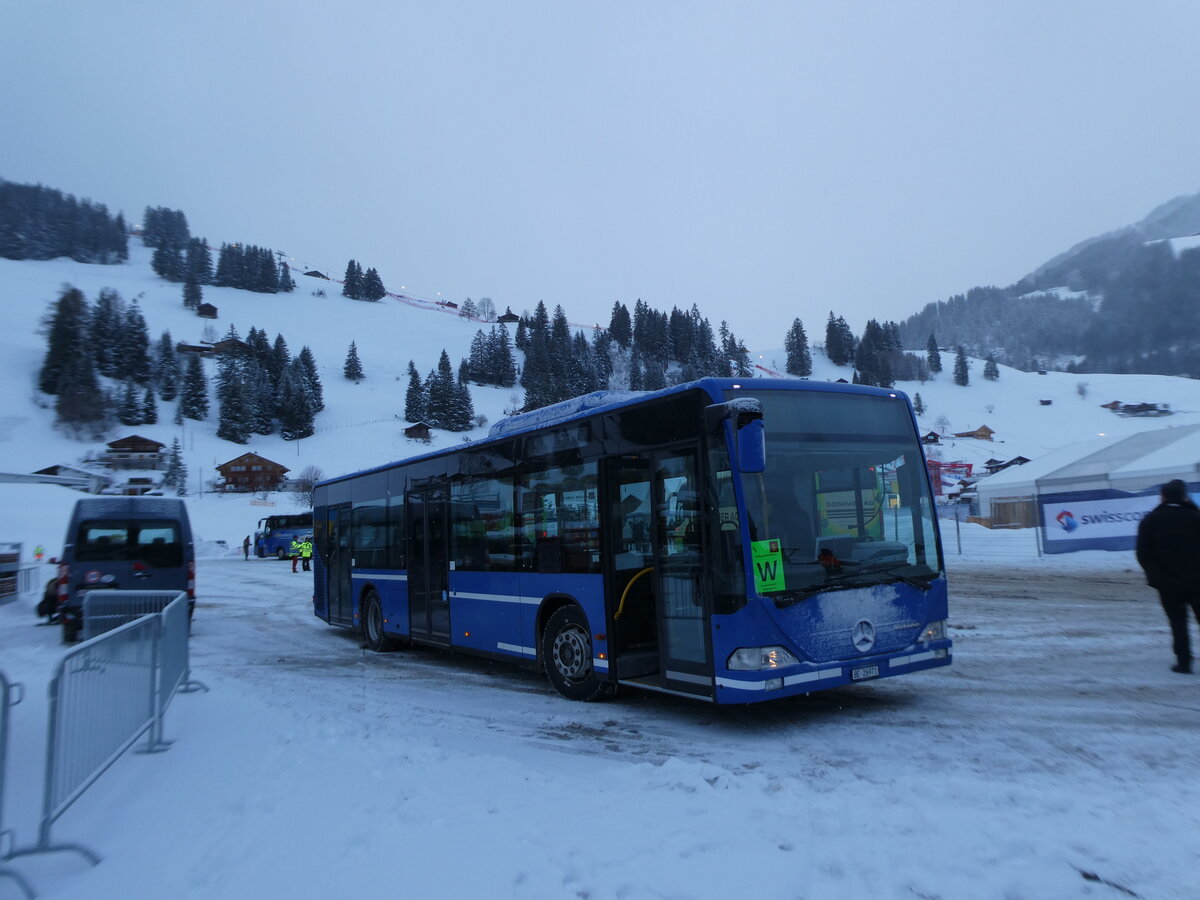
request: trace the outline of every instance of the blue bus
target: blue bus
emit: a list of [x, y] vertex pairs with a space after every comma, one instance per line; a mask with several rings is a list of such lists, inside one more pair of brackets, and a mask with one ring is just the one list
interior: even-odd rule
[[315, 487], [314, 613], [329, 624], [359, 629], [371, 650], [383, 651], [399, 641], [527, 663], [542, 668], [555, 689], [571, 700], [595, 700], [626, 686], [719, 702], [748, 704], [950, 664], [944, 565], [930, 484], [911, 404], [901, 391], [794, 380], [708, 378], [655, 392], [599, 392], [497, 422], [485, 439], [321, 482]]
[[274, 556], [282, 560], [290, 557], [292, 540], [313, 534], [313, 513], [307, 512], [302, 514], [268, 516], [259, 520], [254, 539], [255, 552], [258, 557]]

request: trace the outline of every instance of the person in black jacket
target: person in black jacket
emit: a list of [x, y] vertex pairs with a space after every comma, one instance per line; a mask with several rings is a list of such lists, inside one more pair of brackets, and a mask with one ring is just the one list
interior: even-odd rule
[[1148, 584], [1157, 590], [1172, 630], [1173, 647], [1178, 662], [1171, 670], [1180, 673], [1192, 674], [1192, 659], [1187, 612], [1189, 605], [1200, 623], [1200, 509], [1189, 499], [1186, 482], [1176, 478], [1161, 487], [1161, 503], [1139, 522], [1135, 556], [1146, 574]]

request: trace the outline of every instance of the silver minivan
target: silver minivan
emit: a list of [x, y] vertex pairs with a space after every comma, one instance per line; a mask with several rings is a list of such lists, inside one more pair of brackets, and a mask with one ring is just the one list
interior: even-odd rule
[[180, 499], [122, 496], [89, 498], [77, 501], [66, 535], [58, 570], [58, 613], [63, 629], [63, 642], [73, 642], [82, 628], [82, 594], [92, 590], [186, 590], [189, 602], [189, 620], [195, 606], [195, 558], [192, 533], [185, 503]]

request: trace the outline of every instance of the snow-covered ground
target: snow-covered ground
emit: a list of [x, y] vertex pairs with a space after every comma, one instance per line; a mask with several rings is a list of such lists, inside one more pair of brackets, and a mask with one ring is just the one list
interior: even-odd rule
[[[663, 696], [625, 692], [606, 704], [574, 704], [559, 697], [538, 673], [432, 651], [366, 652], [352, 633], [327, 627], [311, 615], [311, 581], [281, 562], [226, 556], [202, 560], [192, 652], [193, 675], [211, 690], [177, 696], [167, 716], [168, 753], [123, 756], [52, 829], [56, 840], [81, 842], [104, 857], [94, 869], [72, 852], [12, 861], [45, 898], [97, 898], [584, 897], [593, 898], [865, 897], [993, 898], [1139, 897], [1195, 898], [1200, 859], [1199, 682], [1169, 672], [1169, 640], [1158, 604], [1126, 554], [1091, 553], [1022, 566], [951, 557], [953, 667], [768, 705], [720, 709]], [[9, 677], [25, 682], [27, 700], [15, 708], [7, 821], [21, 844], [36, 838], [48, 679], [61, 650], [57, 629], [36, 625], [31, 600], [0, 607], [0, 658]], [[0, 881], [0, 898], [18, 897], [15, 886]]]
[[[168, 753], [125, 755], [53, 827], [55, 839], [84, 843], [104, 857], [94, 869], [72, 853], [13, 860], [44, 898], [479, 897], [553, 898], [908, 897], [942, 898], [1197, 897], [1200, 871], [1200, 681], [1173, 674], [1166, 622], [1129, 553], [1081, 553], [1039, 559], [1033, 534], [943, 523], [951, 590], [952, 667], [777, 703], [730, 710], [629, 691], [604, 704], [570, 704], [537, 673], [421, 649], [376, 656], [311, 616], [311, 580], [272, 560], [243, 561], [238, 546], [260, 516], [296, 509], [293, 496], [202, 495], [187, 498], [201, 553], [192, 671], [211, 691], [177, 696], [167, 717]], [[220, 288], [204, 292], [221, 309], [218, 336], [234, 321], [243, 337], [252, 324], [314, 349], [329, 405], [313, 438], [292, 444], [270, 435], [242, 448], [215, 438], [215, 419], [181, 432], [193, 483], [211, 478], [214, 466], [250, 449], [298, 470], [315, 464], [331, 475], [427, 449], [400, 436], [407, 360], [426, 373], [444, 346], [456, 363], [479, 326], [394, 301], [368, 305], [344, 299], [323, 282], [329, 296], [263, 296]], [[923, 395], [922, 429], [996, 429], [996, 442], [961, 439], [942, 445], [944, 460], [1031, 457], [1086, 437], [1200, 422], [1200, 396], [1193, 381], [1152, 376], [1039, 375], [1002, 368], [998, 382], [984, 382], [976, 360], [970, 388], [955, 387], [949, 376], [900, 388]], [[139, 299], [153, 338], [168, 327], [176, 340], [198, 340], [204, 322], [182, 308], [178, 289], [151, 276], [143, 248], [134, 248], [134, 264], [116, 268], [0, 260], [0, 301], [8, 326], [0, 336], [0, 471], [27, 472], [98, 450], [57, 433], [32, 387], [45, 342], [33, 332], [63, 282], [77, 284], [93, 299], [102, 285]], [[49, 681], [62, 650], [57, 629], [39, 626], [29, 597], [0, 606], [0, 670], [25, 686], [25, 700], [13, 710], [4, 823], [22, 845], [36, 839]], [[0, 537], [57, 554], [75, 493], [59, 487], [0, 484]], [[1108, 400], [1167, 403], [1178, 413], [1168, 420], [1123, 419], [1098, 406]], [[494, 421], [517, 399], [512, 391], [474, 389], [476, 409]], [[368, 379], [355, 386], [340, 376], [349, 342], [355, 339]], [[180, 434], [165, 403], [158, 425], [128, 429], [167, 443]], [[801, 311], [811, 338], [820, 339], [826, 310]], [[815, 378], [850, 377], [818, 355]], [[784, 353], [767, 349], [761, 365], [781, 370]], [[0, 900], [21, 896], [14, 883], [0, 879]]]

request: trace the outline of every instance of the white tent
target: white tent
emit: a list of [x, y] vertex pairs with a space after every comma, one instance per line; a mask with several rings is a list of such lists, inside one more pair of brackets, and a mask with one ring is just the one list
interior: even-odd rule
[[1110, 490], [1137, 492], [1152, 489], [1174, 478], [1181, 478], [1190, 483], [1200, 481], [1200, 424], [1140, 432], [1123, 438], [1107, 437], [1070, 444], [1021, 466], [1013, 466], [995, 475], [980, 479], [976, 486], [980, 516], [986, 519], [993, 517], [992, 504], [997, 501], [1032, 501], [1037, 495]]
[[1139, 491], [1157, 487], [1169, 480], [1179, 478], [1190, 484], [1200, 482], [1200, 427], [1191, 432], [1111, 472], [1109, 478], [1112, 488], [1125, 491]]

